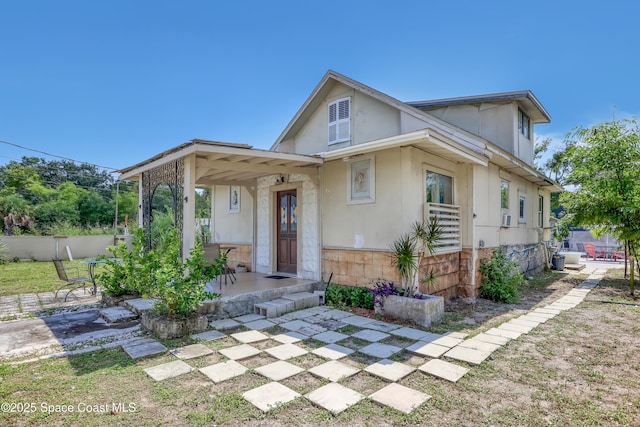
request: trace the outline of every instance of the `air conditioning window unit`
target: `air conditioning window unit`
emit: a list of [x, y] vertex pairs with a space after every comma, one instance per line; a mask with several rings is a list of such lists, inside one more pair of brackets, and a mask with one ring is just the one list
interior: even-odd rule
[[502, 221], [502, 227], [510, 227], [511, 225], [511, 215], [509, 214], [503, 214]]

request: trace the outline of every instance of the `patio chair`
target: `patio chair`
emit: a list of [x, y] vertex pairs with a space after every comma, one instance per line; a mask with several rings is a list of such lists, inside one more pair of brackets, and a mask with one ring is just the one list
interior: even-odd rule
[[[203, 244], [203, 257], [207, 260], [212, 264], [223, 256], [222, 251], [226, 251], [225, 256], [229, 250], [225, 248], [221, 248], [219, 244]], [[230, 280], [232, 284], [235, 282], [235, 276], [231, 268], [225, 263], [223, 268], [222, 275], [224, 275], [224, 280], [226, 286], [228, 280]], [[219, 283], [221, 289], [222, 285], [222, 281], [219, 275], [216, 279]]]
[[71, 291], [79, 289], [81, 286], [86, 293], [86, 284], [88, 283], [92, 284], [90, 277], [81, 276], [79, 268], [71, 268], [77, 271], [77, 275], [72, 277], [68, 275], [66, 270], [61, 259], [52, 259], [58, 275], [59, 280], [66, 282], [55, 292], [55, 298], [57, 299], [58, 292], [66, 287], [74, 288], [68, 291], [64, 299], [65, 303]]
[[585, 251], [587, 254], [587, 258], [588, 260], [590, 256], [594, 261], [599, 257], [603, 259], [605, 258], [605, 253], [606, 252], [597, 250], [594, 244], [590, 243], [585, 243], [584, 246]]

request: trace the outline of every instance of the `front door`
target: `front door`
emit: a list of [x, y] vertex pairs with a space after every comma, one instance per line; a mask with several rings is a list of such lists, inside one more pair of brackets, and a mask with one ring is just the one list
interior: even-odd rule
[[296, 190], [285, 190], [277, 193], [277, 210], [278, 214], [277, 229], [277, 271], [297, 274], [297, 225], [298, 221], [297, 212], [297, 194]]

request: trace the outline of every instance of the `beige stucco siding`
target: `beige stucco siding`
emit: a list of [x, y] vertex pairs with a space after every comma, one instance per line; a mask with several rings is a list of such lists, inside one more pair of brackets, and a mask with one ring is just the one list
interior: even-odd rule
[[238, 213], [229, 213], [229, 186], [213, 186], [213, 196], [214, 202], [212, 228], [212, 242], [236, 244], [252, 244], [253, 240], [253, 200], [250, 194], [245, 187], [240, 187], [240, 209]]
[[[348, 188], [349, 166], [351, 161], [357, 161], [368, 156], [358, 157], [346, 162], [340, 160], [327, 162], [323, 169], [322, 219], [323, 223], [323, 246], [333, 248], [354, 248], [388, 250], [392, 242], [402, 234], [409, 231], [414, 221], [422, 220], [425, 196], [425, 168], [454, 177], [454, 192], [455, 203], [463, 205], [463, 217], [469, 217], [464, 213], [471, 193], [467, 181], [467, 167], [454, 163], [412, 147], [402, 147], [377, 152], [369, 158], [375, 160], [375, 202], [359, 204], [348, 204]], [[469, 222], [462, 227], [468, 233], [471, 226]]]
[[[544, 195], [544, 226], [548, 227], [548, 214], [549, 192], [515, 175], [502, 170], [497, 166], [490, 163], [489, 168], [473, 167], [474, 181], [474, 201], [476, 217], [474, 221], [476, 229], [474, 247], [480, 247], [480, 241], [484, 242], [484, 247], [496, 247], [500, 245], [529, 244], [537, 243], [548, 238], [543, 234], [544, 230], [538, 227], [538, 195]], [[511, 216], [511, 227], [501, 227], [503, 211], [500, 198], [500, 186], [503, 179], [509, 182], [509, 207], [508, 212]], [[525, 198], [525, 217], [522, 222], [519, 217], [519, 205], [521, 196]]]
[[[400, 134], [400, 114], [398, 110], [365, 94], [343, 85], [337, 85], [322, 102], [295, 137], [281, 142], [279, 147], [279, 151], [295, 152], [299, 154], [312, 154], [387, 137]], [[351, 141], [328, 145], [328, 105], [337, 100], [349, 97], [351, 100]]]
[[[519, 133], [517, 129], [517, 119], [518, 109], [516, 104], [503, 104], [481, 103], [479, 104], [450, 106], [427, 110], [430, 114], [488, 140], [509, 153], [518, 156], [529, 164], [531, 163], [533, 152], [528, 139], [523, 138], [529, 144], [525, 144], [518, 137]], [[515, 146], [513, 141], [517, 141]]]

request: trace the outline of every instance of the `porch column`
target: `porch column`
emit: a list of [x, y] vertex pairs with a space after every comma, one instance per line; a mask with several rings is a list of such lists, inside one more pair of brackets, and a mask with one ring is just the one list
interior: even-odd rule
[[184, 157], [184, 166], [183, 201], [183, 259], [187, 258], [191, 250], [195, 244], [195, 186], [196, 158], [195, 153]]

